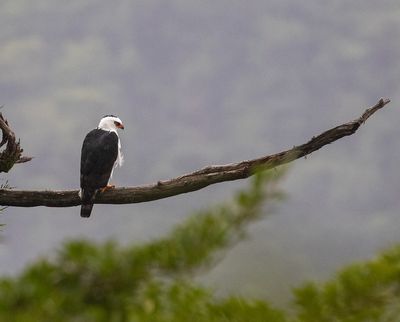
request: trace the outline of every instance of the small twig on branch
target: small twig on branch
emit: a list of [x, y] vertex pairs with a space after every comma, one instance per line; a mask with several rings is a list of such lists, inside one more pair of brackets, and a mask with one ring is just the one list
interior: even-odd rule
[[[378, 103], [364, 112], [362, 116], [352, 121], [330, 129], [315, 137], [306, 143], [288, 150], [275, 154], [262, 157], [257, 159], [249, 160], [231, 164], [214, 166], [209, 166], [202, 169], [179, 177], [164, 181], [159, 181], [155, 184], [133, 187], [126, 187], [109, 190], [97, 196], [94, 203], [109, 204], [125, 204], [145, 202], [169, 197], [198, 190], [215, 183], [235, 180], [247, 178], [253, 174], [255, 169], [261, 167], [265, 169], [270, 169], [290, 162], [297, 159], [308, 155], [326, 145], [346, 136], [354, 134], [357, 130], [369, 117], [389, 103], [390, 99], [380, 99]], [[78, 190], [60, 191], [34, 191], [12, 190], [4, 189], [0, 191], [0, 205], [7, 206], [33, 207], [35, 206], [64, 207], [77, 206], [82, 203], [78, 195]]]
[[20, 140], [16, 141], [16, 137], [14, 133], [9, 126], [8, 122], [3, 116], [0, 112], [0, 128], [2, 132], [2, 139], [0, 143], [0, 148], [6, 144], [6, 148], [0, 153], [0, 172], [8, 172], [13, 167], [15, 163], [21, 163], [30, 161], [33, 158], [31, 157], [22, 156], [23, 149], [20, 146]]

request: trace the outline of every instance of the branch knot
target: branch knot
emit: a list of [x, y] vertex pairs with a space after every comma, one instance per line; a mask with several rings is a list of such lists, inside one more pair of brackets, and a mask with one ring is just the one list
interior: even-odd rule
[[22, 154], [23, 150], [20, 146], [20, 140], [16, 141], [16, 138], [14, 133], [11, 129], [7, 120], [3, 116], [0, 112], [0, 128], [2, 132], [2, 139], [0, 143], [0, 147], [7, 146], [0, 154], [0, 172], [8, 172], [13, 167], [15, 163], [21, 163], [30, 161], [33, 157], [23, 157]]

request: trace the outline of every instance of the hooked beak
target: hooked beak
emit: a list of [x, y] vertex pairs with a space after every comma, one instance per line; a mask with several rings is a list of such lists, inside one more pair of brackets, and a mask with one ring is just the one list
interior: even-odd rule
[[118, 126], [117, 124], [117, 127], [123, 130], [124, 128], [124, 126], [121, 122]]

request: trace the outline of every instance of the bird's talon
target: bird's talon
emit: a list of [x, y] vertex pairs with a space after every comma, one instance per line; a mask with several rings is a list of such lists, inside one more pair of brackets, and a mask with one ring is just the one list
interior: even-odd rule
[[116, 188], [115, 187], [115, 185], [108, 185], [100, 189], [100, 192], [103, 193], [108, 190]]

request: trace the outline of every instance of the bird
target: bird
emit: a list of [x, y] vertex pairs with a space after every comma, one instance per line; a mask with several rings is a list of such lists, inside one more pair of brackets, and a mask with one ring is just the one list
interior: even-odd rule
[[105, 115], [100, 121], [97, 128], [90, 131], [84, 139], [81, 151], [80, 176], [80, 186], [79, 195], [81, 199], [81, 208], [80, 217], [90, 217], [92, 210], [95, 196], [99, 191], [102, 192], [115, 187], [109, 183], [114, 170], [117, 166], [122, 166], [123, 160], [123, 156], [121, 152], [121, 144], [117, 129], [125, 129], [122, 122], [116, 115]]

